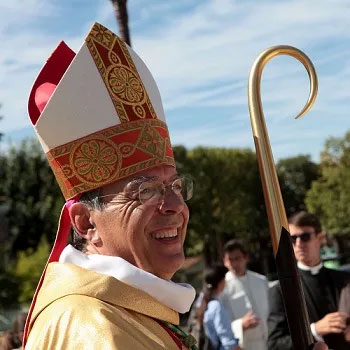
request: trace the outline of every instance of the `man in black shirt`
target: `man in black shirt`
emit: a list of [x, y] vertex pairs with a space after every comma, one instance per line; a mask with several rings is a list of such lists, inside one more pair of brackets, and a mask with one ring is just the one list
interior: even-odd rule
[[[338, 311], [339, 297], [341, 290], [349, 279], [350, 276], [345, 272], [328, 269], [323, 266], [320, 257], [320, 250], [322, 241], [324, 237], [319, 220], [315, 215], [305, 212], [300, 212], [289, 218], [289, 227], [295, 255], [297, 262], [304, 292], [307, 308], [309, 314], [311, 330], [316, 341], [324, 341], [331, 349], [340, 350], [344, 350], [350, 348], [344, 337], [347, 321], [350, 315], [347, 313]], [[270, 314], [268, 318], [268, 350], [289, 350], [293, 349], [279, 284], [271, 288], [269, 294]]]

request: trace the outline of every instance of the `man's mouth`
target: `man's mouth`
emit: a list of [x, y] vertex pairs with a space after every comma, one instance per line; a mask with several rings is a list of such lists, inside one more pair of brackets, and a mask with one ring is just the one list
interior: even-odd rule
[[160, 240], [171, 240], [177, 238], [178, 234], [178, 233], [177, 229], [174, 229], [170, 230], [158, 231], [151, 233], [151, 237]]

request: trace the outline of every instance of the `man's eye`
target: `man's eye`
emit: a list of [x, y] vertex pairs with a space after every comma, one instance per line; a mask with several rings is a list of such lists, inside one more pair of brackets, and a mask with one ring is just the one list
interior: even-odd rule
[[181, 191], [182, 189], [182, 184], [181, 183], [177, 183], [172, 186], [173, 190]]
[[140, 190], [140, 195], [149, 195], [154, 193], [155, 191], [155, 189], [153, 188], [145, 188]]
[[146, 201], [156, 195], [157, 191], [157, 188], [153, 187], [146, 187], [142, 189], [140, 189], [139, 194], [139, 198], [141, 202]]
[[183, 187], [183, 181], [180, 179], [178, 179], [174, 181], [172, 185], [172, 189], [175, 191], [182, 191]]

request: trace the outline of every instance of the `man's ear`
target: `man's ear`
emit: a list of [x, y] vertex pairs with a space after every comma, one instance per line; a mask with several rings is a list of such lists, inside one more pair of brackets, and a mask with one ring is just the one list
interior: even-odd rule
[[85, 204], [81, 203], [74, 203], [69, 209], [70, 220], [72, 225], [74, 229], [79, 235], [90, 243], [96, 243], [99, 241], [99, 237], [97, 231], [90, 215], [90, 211]]
[[321, 244], [321, 247], [325, 245], [327, 241], [327, 236], [326, 232], [321, 232], [317, 234], [317, 236]]
[[224, 253], [222, 258], [222, 262], [225, 267], [228, 268], [226, 261], [226, 254]]

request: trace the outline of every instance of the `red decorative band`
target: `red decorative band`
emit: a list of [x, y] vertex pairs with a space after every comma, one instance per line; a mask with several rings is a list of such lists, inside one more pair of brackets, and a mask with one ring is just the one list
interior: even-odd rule
[[125, 43], [121, 40], [112, 32], [100, 24], [96, 22], [85, 40], [96, 65], [106, 86], [121, 122], [133, 121], [143, 119], [156, 119], [157, 117], [149, 97]]
[[156, 119], [146, 119], [122, 124], [99, 131], [51, 150], [46, 155], [66, 200], [71, 199], [76, 195], [106, 185], [144, 170], [163, 164], [175, 166], [175, 162], [172, 151], [167, 126], [163, 121]]

